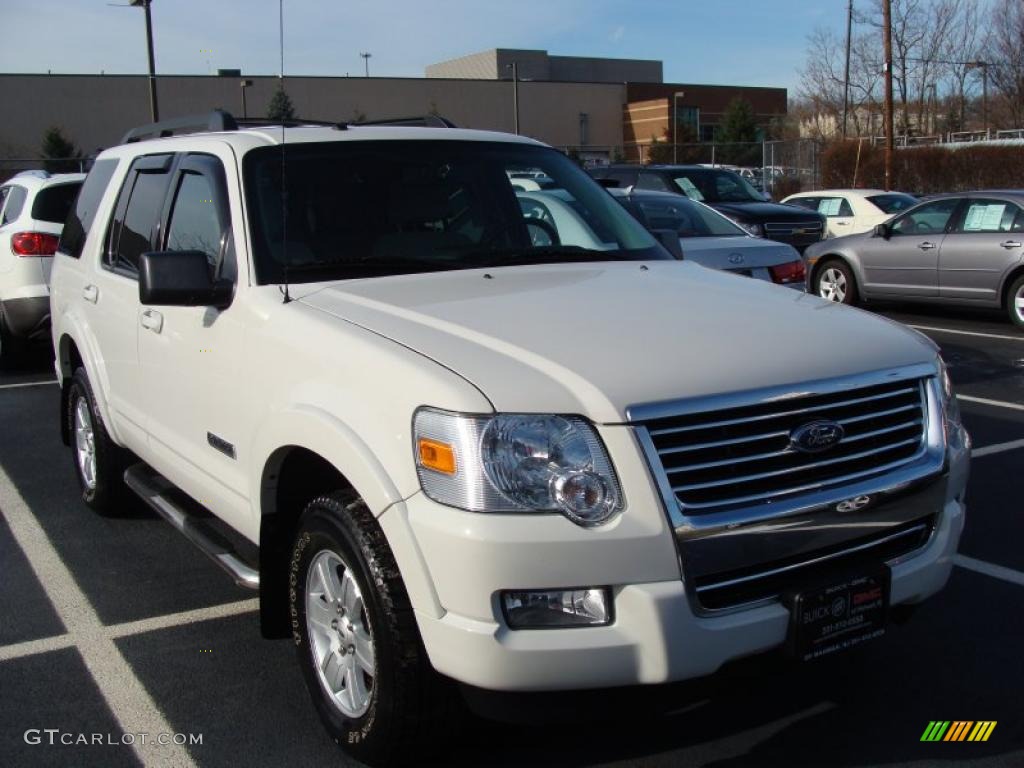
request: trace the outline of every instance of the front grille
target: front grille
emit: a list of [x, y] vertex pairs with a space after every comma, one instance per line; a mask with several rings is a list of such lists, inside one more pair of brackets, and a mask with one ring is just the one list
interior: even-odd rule
[[833, 574], [891, 560], [910, 553], [924, 546], [930, 538], [934, 524], [934, 516], [887, 530], [883, 533], [846, 542], [840, 545], [749, 568], [701, 577], [695, 579], [695, 591], [701, 607], [707, 610], [720, 610], [780, 596], [793, 589], [805, 587]]
[[802, 254], [805, 249], [812, 244], [821, 240], [824, 230], [821, 221], [814, 222], [773, 222], [764, 224], [765, 238], [789, 244], [793, 246]]
[[[923, 379], [911, 379], [831, 393], [792, 397], [771, 402], [662, 418], [644, 422], [676, 499], [687, 516], [707, 514], [745, 506], [752, 507], [891, 471], [915, 458], [924, 448], [926, 403]], [[790, 433], [802, 426], [821, 419], [840, 423], [845, 433], [840, 443], [822, 453], [810, 454], [797, 451], [791, 443]]]

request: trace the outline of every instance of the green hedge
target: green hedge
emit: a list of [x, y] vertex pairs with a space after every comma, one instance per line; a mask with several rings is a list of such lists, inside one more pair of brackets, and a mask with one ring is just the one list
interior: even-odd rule
[[[914, 147], [896, 150], [893, 163], [893, 189], [920, 194], [999, 188], [1010, 189], [1024, 189], [1024, 146], [985, 146], [972, 145], [954, 148], [933, 146]], [[859, 167], [857, 163], [858, 141], [832, 143], [824, 150], [821, 159], [823, 188], [884, 188], [884, 147], [871, 147], [866, 141], [861, 145]], [[854, 185], [854, 167], [857, 171]]]

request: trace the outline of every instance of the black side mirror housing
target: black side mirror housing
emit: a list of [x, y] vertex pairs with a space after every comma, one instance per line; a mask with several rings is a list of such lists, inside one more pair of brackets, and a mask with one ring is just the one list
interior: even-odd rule
[[197, 307], [210, 306], [222, 309], [230, 305], [233, 297], [233, 282], [226, 280], [213, 278], [207, 255], [200, 251], [167, 251], [142, 253], [139, 259], [139, 297], [142, 305], [171, 306], [192, 306]]
[[886, 240], [890, 237], [890, 230], [887, 223], [880, 223], [875, 225], [872, 231], [872, 235], [875, 237], [881, 237]]
[[650, 231], [667, 250], [678, 260], [684, 260], [684, 255], [679, 240], [679, 234], [675, 230], [669, 229], [652, 229]]

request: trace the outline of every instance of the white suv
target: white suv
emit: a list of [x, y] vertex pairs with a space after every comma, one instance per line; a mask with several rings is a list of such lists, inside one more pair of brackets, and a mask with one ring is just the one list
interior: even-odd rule
[[[366, 762], [385, 763], [435, 738], [455, 682], [492, 691], [543, 691], [662, 683], [711, 673], [732, 659], [783, 646], [807, 660], [883, 634], [890, 607], [918, 603], [945, 585], [963, 525], [969, 445], [943, 363], [925, 337], [883, 319], [811, 296], [678, 262], [567, 156], [527, 138], [451, 128], [368, 126], [240, 128], [220, 112], [209, 131], [149, 140], [171, 129], [157, 125], [100, 154], [65, 230], [52, 276], [53, 323], [66, 438], [86, 503], [105, 514], [120, 510], [123, 481], [243, 584], [259, 589], [263, 632], [293, 640], [316, 709], [335, 740]], [[533, 217], [509, 179], [523, 170], [542, 170], [577, 217], [572, 228]], [[203, 507], [239, 535], [231, 546], [204, 528]]]
[[26, 171], [15, 176], [0, 186], [0, 361], [6, 362], [17, 355], [27, 339], [44, 338], [49, 331], [49, 297], [48, 284], [52, 260], [64, 222], [86, 174], [63, 174], [51, 175], [44, 171]]

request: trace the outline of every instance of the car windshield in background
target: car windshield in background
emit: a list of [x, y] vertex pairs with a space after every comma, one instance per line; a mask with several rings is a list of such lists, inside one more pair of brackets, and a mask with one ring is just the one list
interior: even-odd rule
[[675, 195], [643, 196], [637, 195], [634, 200], [634, 204], [641, 212], [649, 228], [655, 230], [671, 230], [676, 232], [680, 238], [736, 236], [745, 237], [749, 234], [720, 214], [702, 204]]
[[736, 173], [726, 171], [698, 169], [674, 172], [673, 181], [686, 196], [699, 202], [713, 203], [750, 202], [764, 202], [764, 197], [748, 182]]
[[523, 144], [416, 140], [288, 144], [284, 150], [287, 194], [281, 197], [282, 148], [268, 147], [253, 150], [244, 157], [244, 178], [251, 219], [258, 282], [282, 282], [286, 262], [290, 282], [305, 282], [520, 264], [597, 261], [671, 259], [670, 255], [597, 184], [566, 156], [553, 149]]
[[39, 191], [34, 200], [31, 215], [34, 220], [63, 224], [65, 221], [82, 185], [81, 181], [47, 187]]
[[908, 209], [917, 204], [918, 199], [910, 195], [899, 193], [893, 193], [866, 197], [867, 200], [884, 213], [889, 214], [897, 213]]

